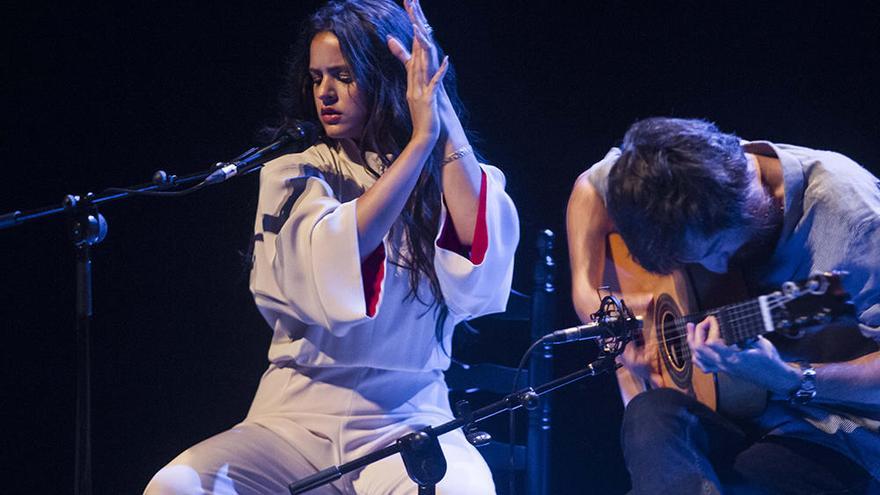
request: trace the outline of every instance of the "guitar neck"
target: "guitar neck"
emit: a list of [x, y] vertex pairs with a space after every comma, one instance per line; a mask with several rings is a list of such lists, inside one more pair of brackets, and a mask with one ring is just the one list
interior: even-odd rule
[[697, 323], [709, 316], [714, 316], [718, 321], [721, 335], [727, 345], [744, 342], [774, 330], [774, 323], [771, 315], [770, 300], [765, 296], [743, 302], [728, 305], [702, 312], [690, 314], [680, 318], [682, 323]]

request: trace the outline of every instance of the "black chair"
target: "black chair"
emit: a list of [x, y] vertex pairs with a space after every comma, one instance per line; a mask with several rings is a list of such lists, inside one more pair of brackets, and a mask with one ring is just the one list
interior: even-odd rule
[[[453, 363], [445, 375], [452, 402], [465, 398], [474, 410], [511, 393], [517, 364], [522, 354], [529, 344], [552, 330], [555, 322], [556, 295], [554, 282], [555, 264], [552, 254], [555, 234], [549, 230], [543, 230], [537, 237], [537, 254], [533, 269], [532, 294], [528, 295], [512, 290], [506, 312], [487, 316], [462, 324], [456, 330], [456, 341], [453, 347]], [[525, 443], [516, 442], [513, 446], [513, 471], [511, 474], [511, 444], [494, 439], [479, 449], [493, 473], [499, 494], [506, 492], [509, 476], [517, 477], [520, 494], [545, 495], [549, 493], [549, 462], [551, 418], [551, 405], [548, 397], [542, 397], [537, 407], [528, 412], [528, 422], [525, 435], [517, 434], [519, 438], [525, 437]], [[518, 381], [519, 387], [540, 385], [552, 379], [553, 349], [549, 346], [541, 346], [533, 352], [527, 368], [521, 372]], [[501, 422], [495, 421], [494, 429], [482, 423], [476, 425], [477, 429], [487, 431], [494, 437], [507, 438], [507, 414]]]

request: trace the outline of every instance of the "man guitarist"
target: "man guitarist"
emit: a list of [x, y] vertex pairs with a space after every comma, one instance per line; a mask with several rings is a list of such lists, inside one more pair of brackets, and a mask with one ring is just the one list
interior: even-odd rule
[[[692, 363], [705, 372], [721, 372], [767, 389], [770, 403], [761, 415], [748, 419], [726, 418], [688, 395], [669, 388], [651, 388], [635, 396], [625, 408], [622, 436], [625, 460], [635, 494], [800, 493], [868, 493], [880, 483], [880, 334], [880, 186], [876, 177], [841, 154], [761, 141], [745, 142], [703, 120], [652, 118], [632, 124], [621, 145], [577, 178], [567, 209], [567, 224], [574, 306], [584, 322], [599, 306], [606, 256], [606, 237], [613, 232], [619, 233], [635, 261], [650, 272], [665, 273], [695, 264], [718, 274], [742, 266], [746, 287], [753, 291], [808, 277], [814, 272], [847, 271], [842, 284], [854, 301], [860, 326], [847, 337], [829, 327], [818, 329], [802, 342], [763, 336], [741, 345], [725, 345], [714, 316], [686, 327]], [[656, 360], [632, 343], [621, 357], [621, 364], [648, 383], [656, 383]]]

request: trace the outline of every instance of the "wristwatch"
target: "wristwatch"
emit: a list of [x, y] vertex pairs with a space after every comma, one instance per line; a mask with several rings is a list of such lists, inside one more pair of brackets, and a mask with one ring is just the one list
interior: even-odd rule
[[803, 405], [808, 403], [814, 399], [816, 395], [816, 372], [812, 365], [804, 362], [799, 363], [801, 370], [801, 381], [799, 387], [791, 391], [789, 395], [789, 400], [792, 404]]

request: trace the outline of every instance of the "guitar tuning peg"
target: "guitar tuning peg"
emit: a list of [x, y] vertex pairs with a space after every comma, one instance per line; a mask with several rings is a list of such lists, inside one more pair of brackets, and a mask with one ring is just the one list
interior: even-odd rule
[[791, 299], [799, 297], [800, 293], [800, 289], [798, 285], [794, 282], [789, 281], [782, 284], [782, 290], [785, 296]]
[[815, 295], [822, 295], [827, 291], [830, 285], [829, 274], [818, 273], [811, 277], [808, 281], [805, 287], [805, 291]]

